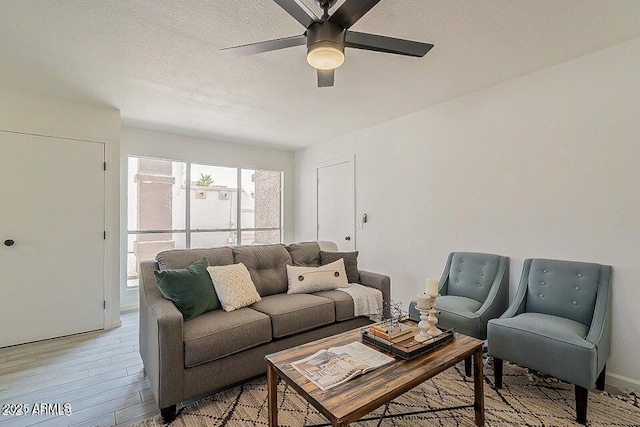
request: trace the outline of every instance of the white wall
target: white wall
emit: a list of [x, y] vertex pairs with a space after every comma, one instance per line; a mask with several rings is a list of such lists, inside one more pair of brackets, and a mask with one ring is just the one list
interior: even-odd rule
[[363, 268], [391, 275], [393, 299], [404, 302], [404, 308], [424, 286], [425, 276], [439, 277], [449, 251], [477, 251], [511, 256], [511, 295], [515, 295], [524, 259], [538, 257], [594, 262], [613, 265], [613, 351], [608, 367], [608, 380], [612, 385], [640, 387], [640, 364], [636, 363], [640, 349], [640, 187], [640, 38], [629, 42], [551, 67], [325, 143], [296, 153], [296, 185], [295, 240], [315, 238], [314, 164], [333, 158], [356, 153], [356, 218], [366, 212], [370, 218], [363, 231], [357, 231], [357, 249], [361, 251], [359, 262]]
[[[127, 164], [127, 156], [138, 156], [196, 162], [204, 164], [255, 169], [276, 170], [284, 172], [284, 205], [283, 212], [284, 234], [284, 242], [293, 242], [293, 206], [294, 184], [294, 156], [292, 152], [213, 140], [131, 127], [123, 127], [121, 141], [121, 165], [122, 169], [121, 180], [122, 195], [120, 199], [122, 207], [121, 214], [122, 224], [127, 224], [126, 172]], [[138, 290], [126, 290], [126, 268], [122, 268], [120, 279], [122, 286], [121, 304], [123, 309], [132, 309], [138, 307]], [[123, 228], [122, 233], [121, 259], [122, 265], [126, 267], [126, 234], [127, 230]]]
[[113, 109], [65, 101], [26, 93], [0, 89], [0, 129], [17, 132], [100, 142], [105, 143], [106, 159], [108, 165], [106, 176], [106, 258], [105, 299], [108, 304], [105, 313], [105, 328], [120, 326], [120, 291], [119, 287], [120, 267], [120, 233], [119, 190], [120, 168], [119, 154], [120, 138], [120, 111]]

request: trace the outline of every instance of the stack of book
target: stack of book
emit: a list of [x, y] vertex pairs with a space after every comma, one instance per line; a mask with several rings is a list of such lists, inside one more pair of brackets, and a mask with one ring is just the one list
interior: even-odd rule
[[401, 323], [397, 323], [392, 325], [387, 326], [383, 324], [377, 324], [369, 326], [369, 333], [376, 336], [378, 338], [394, 343], [402, 341], [413, 337], [416, 333], [415, 329], [408, 325]]

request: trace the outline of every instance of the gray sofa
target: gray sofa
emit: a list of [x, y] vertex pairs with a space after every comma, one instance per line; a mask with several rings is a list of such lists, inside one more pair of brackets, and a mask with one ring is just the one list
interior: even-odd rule
[[[168, 422], [175, 418], [177, 405], [185, 400], [203, 396], [266, 373], [265, 355], [372, 323], [368, 317], [355, 317], [352, 297], [342, 291], [324, 291], [311, 294], [287, 294], [287, 282], [286, 265], [320, 266], [320, 247], [316, 241], [289, 245], [246, 246], [164, 251], [156, 257], [157, 261], [143, 261], [140, 266], [140, 351], [145, 369], [164, 420]], [[172, 302], [164, 298], [157, 285], [154, 270], [184, 268], [204, 257], [214, 266], [243, 262], [248, 269], [262, 300], [249, 307], [230, 312], [215, 310], [186, 321]], [[390, 280], [387, 276], [360, 270], [360, 283], [380, 290], [386, 303], [390, 300]]]

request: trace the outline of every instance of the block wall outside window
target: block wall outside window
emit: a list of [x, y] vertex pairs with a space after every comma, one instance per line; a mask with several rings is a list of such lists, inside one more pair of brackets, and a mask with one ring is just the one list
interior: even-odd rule
[[140, 261], [154, 259], [157, 253], [165, 250], [185, 248], [203, 248], [242, 244], [246, 245], [278, 243], [282, 242], [282, 172], [261, 170], [233, 168], [137, 157], [128, 157], [128, 234], [127, 257], [127, 286], [133, 287], [138, 285], [138, 270]]

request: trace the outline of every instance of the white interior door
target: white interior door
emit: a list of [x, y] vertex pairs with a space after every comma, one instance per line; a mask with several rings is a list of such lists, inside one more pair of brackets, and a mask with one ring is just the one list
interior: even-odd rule
[[103, 238], [104, 222], [104, 144], [21, 134], [0, 131], [0, 291], [0, 347], [93, 330], [102, 329], [104, 325], [104, 289], [105, 247]]
[[317, 239], [332, 241], [336, 243], [340, 251], [355, 251], [355, 220], [354, 215], [355, 207], [354, 178], [354, 168], [353, 159], [349, 158], [330, 164], [325, 164], [317, 166]]

